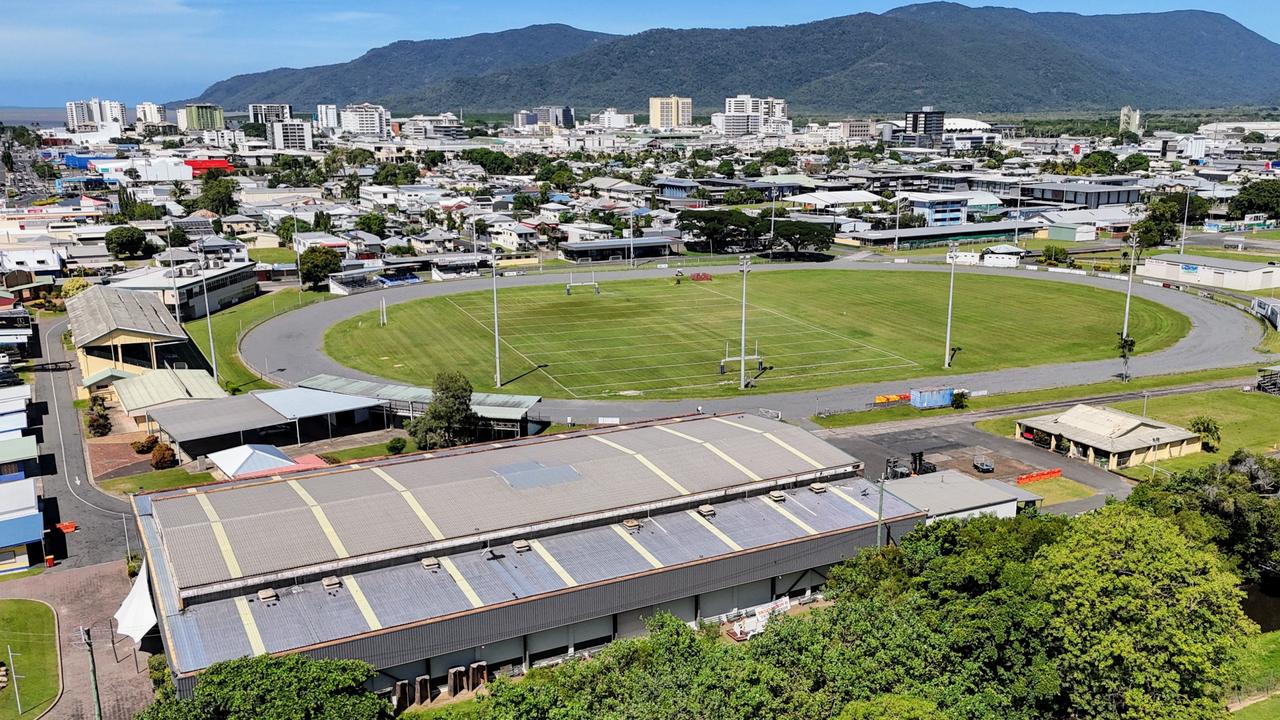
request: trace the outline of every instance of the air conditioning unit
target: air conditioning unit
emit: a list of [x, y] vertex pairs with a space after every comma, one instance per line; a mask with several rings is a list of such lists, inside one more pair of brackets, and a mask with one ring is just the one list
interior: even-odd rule
[[438, 558], [434, 557], [423, 557], [420, 562], [423, 568], [430, 571], [437, 571], [440, 567], [440, 563]]
[[325, 590], [330, 591], [336, 590], [342, 586], [342, 583], [339, 577], [335, 576], [327, 576], [322, 579], [322, 585]]
[[769, 491], [768, 495], [769, 499], [775, 502], [785, 502], [787, 497], [784, 492], [777, 490]]
[[632, 518], [627, 518], [622, 521], [623, 528], [629, 531], [638, 531], [642, 526], [639, 520]]
[[815, 482], [810, 485], [809, 488], [813, 493], [817, 494], [821, 494], [826, 493], [828, 489], [828, 484], [821, 482]]
[[705, 504], [698, 506], [697, 511], [698, 514], [705, 518], [710, 518], [715, 516], [716, 512], [715, 508], [709, 504]]
[[531, 545], [529, 540], [519, 539], [512, 542], [514, 550], [518, 553], [522, 553], [527, 552], [532, 549]]
[[260, 602], [267, 603], [271, 603], [278, 602], [279, 599], [277, 591], [272, 588], [265, 588], [258, 591], [257, 597]]

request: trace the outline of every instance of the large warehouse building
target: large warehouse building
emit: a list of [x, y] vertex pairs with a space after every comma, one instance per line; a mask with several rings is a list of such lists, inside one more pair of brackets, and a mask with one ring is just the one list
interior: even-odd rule
[[[879, 489], [862, 478], [862, 462], [795, 427], [750, 415], [686, 417], [468, 447], [322, 471], [134, 496], [133, 502], [144, 540], [148, 572], [167, 655], [180, 692], [190, 692], [200, 671], [219, 661], [262, 653], [305, 652], [317, 657], [363, 659], [379, 669], [374, 688], [392, 695], [398, 708], [502, 672], [515, 672], [643, 632], [643, 618], [663, 609], [687, 621], [729, 619], [784, 598], [806, 598], [823, 583], [826, 568], [877, 542]], [[881, 513], [885, 537], [897, 537], [924, 519], [922, 512], [886, 492]]]

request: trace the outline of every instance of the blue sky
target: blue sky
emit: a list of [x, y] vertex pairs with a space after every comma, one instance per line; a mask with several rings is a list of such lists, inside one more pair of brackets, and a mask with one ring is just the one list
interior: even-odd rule
[[[626, 34], [654, 27], [728, 27], [796, 23], [862, 11], [879, 12], [904, 4], [901, 0], [811, 0], [801, 3], [766, 0], [690, 0], [686, 2], [640, 3], [503, 0], [402, 0], [392, 3], [321, 0], [3, 0], [5, 21], [0, 26], [0, 106], [59, 106], [68, 99], [98, 95], [131, 104], [147, 100], [161, 102], [194, 96], [212, 82], [236, 74], [286, 66], [300, 67], [348, 60], [371, 48], [398, 40], [452, 37], [548, 22], [560, 22], [591, 30]], [[1272, 40], [1280, 41], [1280, 16], [1271, 0], [969, 0], [968, 5], [1001, 5], [1025, 9], [1098, 13], [1139, 12], [1197, 8], [1224, 13]]]

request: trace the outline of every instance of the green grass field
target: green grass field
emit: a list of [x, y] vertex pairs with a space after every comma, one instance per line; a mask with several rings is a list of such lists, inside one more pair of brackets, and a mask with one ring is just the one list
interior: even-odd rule
[[[24, 713], [18, 714], [12, 683], [0, 693], [0, 720], [15, 720], [19, 718], [34, 718], [42, 714], [55, 700], [59, 691], [58, 653], [55, 617], [51, 608], [40, 601], [16, 600], [0, 600], [0, 644], [11, 648], [15, 655], [16, 673], [22, 676], [19, 681]], [[8, 664], [7, 652], [2, 659]]]
[[1280, 696], [1248, 706], [1229, 715], [1234, 720], [1274, 720], [1280, 716]]
[[[721, 376], [720, 359], [739, 350], [740, 285], [736, 277], [720, 277], [710, 282], [656, 280], [603, 282], [600, 296], [583, 287], [567, 298], [561, 286], [500, 289], [504, 391], [558, 397], [596, 398], [635, 395], [669, 398], [737, 394], [737, 366], [728, 362]], [[758, 391], [775, 392], [942, 374], [948, 277], [943, 273], [821, 271], [763, 272], [751, 275], [747, 334], [749, 355], [758, 344], [767, 369], [757, 382]], [[1125, 297], [1116, 291], [1012, 277], [972, 276], [957, 278], [953, 345], [963, 346], [951, 370], [957, 373], [1112, 357]], [[389, 325], [381, 328], [372, 312], [337, 323], [326, 335], [325, 352], [349, 366], [395, 380], [429, 385], [438, 369], [462, 368], [477, 390], [492, 390], [492, 305], [487, 291], [410, 302], [389, 307]], [[1131, 327], [1141, 353], [1167, 347], [1189, 331], [1189, 319], [1162, 306], [1135, 297]]]
[[[1222, 461], [1239, 447], [1258, 452], [1270, 452], [1280, 443], [1280, 398], [1260, 392], [1245, 393], [1235, 389], [1229, 389], [1182, 395], [1149, 398], [1147, 412], [1153, 418], [1185, 427], [1192, 418], [1198, 415], [1207, 415], [1217, 420], [1221, 426], [1221, 441], [1217, 451], [1197, 453], [1156, 463], [1157, 467], [1172, 472], [1183, 471]], [[1112, 407], [1132, 413], [1142, 413], [1142, 400], [1115, 403]], [[1126, 469], [1123, 473], [1138, 480], [1150, 477], [1151, 470], [1145, 466]]]
[[[384, 442], [327, 452], [320, 455], [325, 461], [334, 464], [390, 455], [387, 449], [387, 443]], [[412, 437], [404, 436], [407, 445], [401, 454], [416, 452], [418, 448], [416, 442]]]
[[209, 483], [215, 479], [209, 472], [191, 473], [181, 468], [171, 468], [132, 475], [128, 476], [97, 481], [97, 485], [105, 491], [122, 496], [138, 492], [162, 490]]
[[1021, 486], [1025, 489], [1042, 496], [1046, 507], [1066, 502], [1088, 498], [1097, 493], [1093, 489], [1083, 484], [1064, 477], [1057, 477], [1034, 482]]
[[[220, 381], [224, 387], [234, 388], [241, 392], [274, 387], [246, 367], [241, 361], [238, 354], [238, 341], [241, 335], [256, 325], [274, 316], [301, 306], [328, 299], [329, 295], [324, 292], [304, 291], [299, 299], [298, 289], [290, 288], [263, 295], [213, 314], [212, 319], [214, 342], [217, 349], [217, 364]], [[208, 329], [204, 318], [184, 323], [184, 328], [207, 359], [210, 355]]]
[[295, 263], [297, 259], [295, 250], [291, 248], [280, 248], [253, 248], [248, 251], [249, 257], [256, 262], [272, 264], [291, 264]]

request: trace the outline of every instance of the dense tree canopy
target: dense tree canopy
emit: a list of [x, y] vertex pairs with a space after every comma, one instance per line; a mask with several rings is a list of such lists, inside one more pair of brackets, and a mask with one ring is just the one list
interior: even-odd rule
[[424, 449], [449, 447], [473, 442], [477, 436], [479, 420], [471, 405], [472, 388], [470, 383], [462, 373], [454, 371], [446, 371], [436, 374], [432, 388], [432, 399], [423, 413], [406, 423], [406, 430], [413, 436], [419, 447]]
[[1242, 218], [1245, 214], [1264, 213], [1271, 218], [1280, 217], [1280, 180], [1264, 179], [1249, 183], [1241, 188], [1236, 196], [1229, 201], [1229, 213], [1234, 218]]
[[372, 212], [361, 215], [356, 219], [355, 224], [356, 229], [376, 235], [381, 238], [386, 237], [387, 229], [387, 216], [380, 213]]
[[341, 256], [331, 248], [319, 246], [314, 246], [306, 249], [300, 256], [300, 273], [302, 281], [313, 286], [319, 286], [327, 281], [329, 275], [341, 270]]
[[135, 227], [126, 225], [109, 230], [105, 236], [105, 244], [109, 253], [118, 258], [125, 257], [132, 257], [141, 255], [146, 244], [146, 236], [143, 231]]

